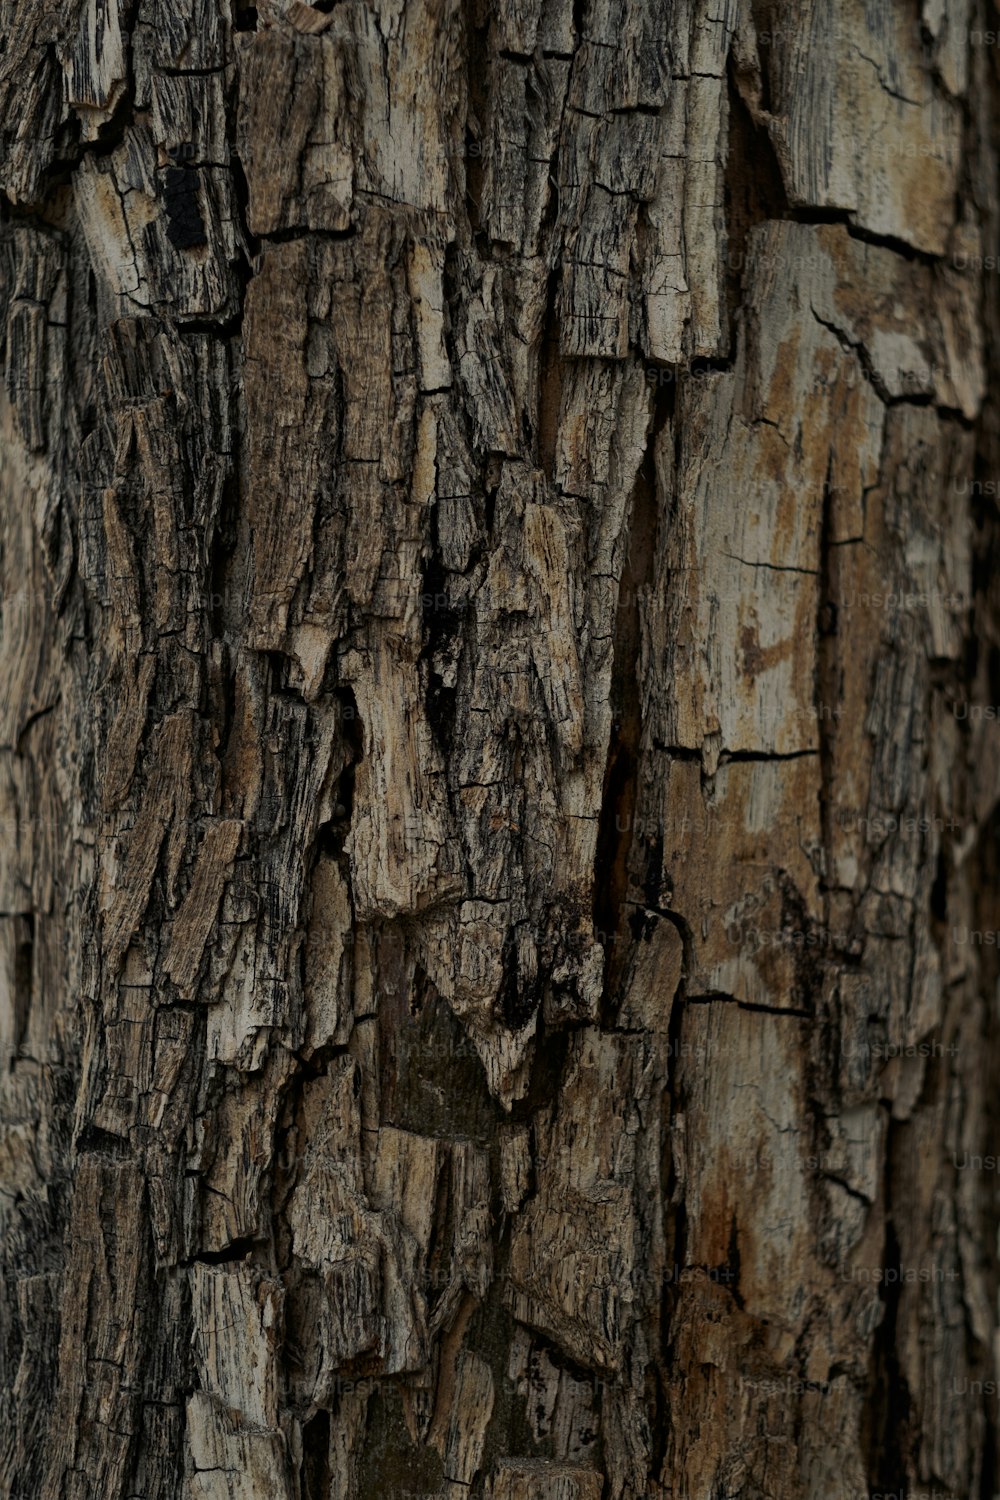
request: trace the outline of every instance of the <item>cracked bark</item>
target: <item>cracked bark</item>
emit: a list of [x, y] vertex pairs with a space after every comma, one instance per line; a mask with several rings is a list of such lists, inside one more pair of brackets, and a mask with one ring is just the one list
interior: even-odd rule
[[0, 1491], [17, 1500], [366, 1500], [408, 1494], [512, 1500], [834, 1500], [886, 1490], [967, 1500], [995, 1490], [996, 1177], [962, 1164], [997, 1155], [997, 942], [1000, 925], [1000, 718], [1000, 638], [997, 585], [998, 351], [998, 64], [975, 7], [799, 6], [503, 1], [230, 5], [227, 0], [0, 0], [0, 340]]

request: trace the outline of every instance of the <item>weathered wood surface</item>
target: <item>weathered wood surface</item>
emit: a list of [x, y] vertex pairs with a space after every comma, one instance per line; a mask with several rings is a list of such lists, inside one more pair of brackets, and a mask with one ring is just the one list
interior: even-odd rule
[[997, 1176], [975, 1166], [997, 1155], [1000, 726], [998, 157], [1000, 113], [996, 16], [970, 3], [765, 5], [647, 0], [341, 0], [334, 6], [222, 0], [0, 0], [0, 1492], [12, 1500], [463, 1500], [837, 1500], [889, 1490], [956, 1500], [993, 1493], [996, 1482]]

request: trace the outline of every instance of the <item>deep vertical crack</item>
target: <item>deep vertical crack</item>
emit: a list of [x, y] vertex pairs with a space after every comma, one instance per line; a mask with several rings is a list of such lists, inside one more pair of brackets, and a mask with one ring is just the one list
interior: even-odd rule
[[593, 920], [605, 943], [603, 1006], [605, 1024], [610, 1023], [625, 962], [628, 932], [626, 899], [629, 885], [628, 863], [636, 817], [642, 729], [642, 705], [639, 666], [641, 643], [641, 607], [648, 593], [655, 557], [658, 516], [655, 458], [657, 442], [673, 411], [674, 386], [658, 387], [652, 404], [646, 448], [636, 476], [631, 510], [628, 553], [621, 577], [614, 640], [611, 690], [612, 724], [602, 795], [595, 864]]

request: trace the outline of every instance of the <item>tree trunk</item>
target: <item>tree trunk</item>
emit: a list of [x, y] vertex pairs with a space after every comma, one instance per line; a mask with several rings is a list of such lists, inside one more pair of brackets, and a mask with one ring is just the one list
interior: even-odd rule
[[0, 339], [0, 584], [0, 1492], [11, 1500], [847, 1500], [880, 1492], [979, 1500], [1000, 1487], [996, 1466], [1000, 633], [997, 416], [1000, 97], [996, 17], [976, 3], [733, 0], [346, 0], [316, 8], [291, 0], [0, 0]]

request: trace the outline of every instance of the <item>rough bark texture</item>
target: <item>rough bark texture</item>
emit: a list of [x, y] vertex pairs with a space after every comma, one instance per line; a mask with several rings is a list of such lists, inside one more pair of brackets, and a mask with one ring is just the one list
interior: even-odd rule
[[464, 1500], [843, 1500], [889, 1489], [956, 1500], [994, 1493], [997, 1176], [976, 1167], [997, 1152], [1000, 737], [999, 425], [986, 388], [999, 377], [997, 16], [963, 0], [804, 0], [787, 11], [764, 0], [259, 0], [0, 0], [0, 323], [5, 379], [0, 397], [0, 1492], [11, 1500]]

